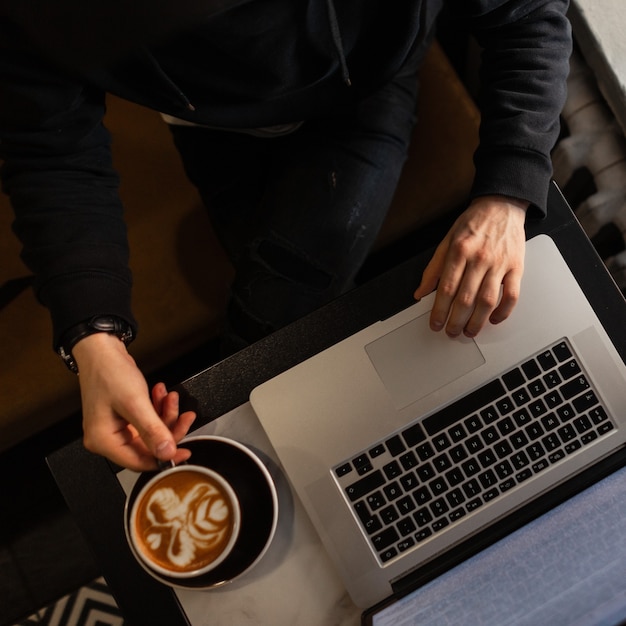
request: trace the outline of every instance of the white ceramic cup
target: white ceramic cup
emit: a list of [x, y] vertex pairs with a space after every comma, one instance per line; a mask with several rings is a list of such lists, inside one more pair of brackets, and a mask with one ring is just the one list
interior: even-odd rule
[[206, 574], [220, 565], [230, 554], [237, 540], [241, 524], [241, 511], [239, 501], [233, 489], [223, 476], [206, 467], [188, 464], [166, 469], [158, 473], [147, 482], [129, 505], [128, 533], [131, 546], [140, 563], [157, 574], [176, 579], [191, 579]]

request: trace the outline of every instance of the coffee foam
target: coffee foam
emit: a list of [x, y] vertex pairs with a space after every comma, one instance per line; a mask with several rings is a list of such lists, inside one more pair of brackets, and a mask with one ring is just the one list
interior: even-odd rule
[[207, 566], [221, 555], [233, 532], [233, 513], [229, 497], [222, 487], [204, 473], [192, 470], [165, 474], [162, 479], [154, 483], [143, 496], [137, 507], [135, 518], [135, 531], [139, 547], [150, 561], [167, 570], [174, 572], [192, 572]]

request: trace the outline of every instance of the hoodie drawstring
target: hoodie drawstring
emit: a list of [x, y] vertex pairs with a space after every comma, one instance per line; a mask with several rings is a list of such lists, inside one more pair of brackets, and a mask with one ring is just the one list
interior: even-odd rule
[[340, 31], [335, 8], [333, 0], [327, 0], [327, 5], [330, 29], [333, 41], [338, 57], [341, 68], [343, 81], [348, 87], [352, 85], [351, 81], [345, 55]]

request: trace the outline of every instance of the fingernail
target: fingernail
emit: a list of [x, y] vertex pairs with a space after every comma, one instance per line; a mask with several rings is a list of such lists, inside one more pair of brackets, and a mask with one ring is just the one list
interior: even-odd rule
[[171, 441], [167, 440], [160, 443], [157, 447], [157, 453], [158, 457], [162, 458], [170, 456], [175, 452], [175, 447]]

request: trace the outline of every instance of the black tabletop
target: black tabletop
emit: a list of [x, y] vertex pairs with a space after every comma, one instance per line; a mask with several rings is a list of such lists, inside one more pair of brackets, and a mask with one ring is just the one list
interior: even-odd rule
[[[372, 323], [390, 316], [413, 303], [412, 294], [433, 251], [428, 249], [403, 262], [319, 310], [187, 380], [178, 387], [184, 408], [192, 408], [198, 412], [197, 428], [247, 402], [251, 390], [257, 385]], [[125, 495], [116, 477], [116, 469], [103, 458], [87, 452], [78, 439], [48, 457], [49, 467], [78, 525], [86, 538], [121, 609], [130, 623], [142, 626], [149, 624], [166, 624], [173, 626], [189, 624], [174, 592], [152, 579], [133, 559], [126, 543], [122, 513]], [[544, 232], [553, 238], [615, 345], [620, 356], [626, 363], [626, 302], [558, 189], [553, 185], [550, 190], [548, 218], [527, 223], [527, 238]]]

